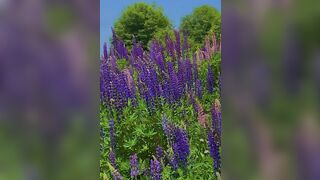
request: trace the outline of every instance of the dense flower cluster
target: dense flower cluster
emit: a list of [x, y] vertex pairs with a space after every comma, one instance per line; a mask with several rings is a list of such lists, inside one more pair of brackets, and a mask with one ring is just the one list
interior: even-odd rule
[[[202, 52], [203, 57], [199, 58], [197, 54], [190, 55], [190, 46], [186, 35], [181, 36], [179, 31], [174, 31], [174, 39], [167, 35], [164, 42], [153, 40], [150, 44], [149, 50], [145, 51], [140, 43], [133, 38], [132, 50], [128, 50], [122, 40], [113, 31], [113, 37], [110, 49], [104, 44], [100, 65], [100, 97], [102, 107], [106, 109], [109, 114], [120, 114], [127, 111], [126, 107], [131, 106], [135, 108], [142, 104], [145, 110], [150, 116], [160, 112], [156, 111], [165, 104], [171, 108], [176, 107], [186, 101], [194, 107], [189, 111], [195, 111], [195, 122], [200, 124], [203, 132], [207, 132], [207, 139], [211, 156], [214, 162], [214, 172], [220, 172], [221, 162], [220, 152], [221, 144], [221, 110], [219, 100], [215, 101], [211, 109], [209, 104], [203, 107], [199, 101], [205, 101], [211, 104], [214, 99], [208, 100], [208, 97], [213, 98], [217, 90], [220, 94], [221, 77], [215, 77], [216, 71], [211, 63], [204, 64], [207, 66], [202, 66], [201, 61], [213, 57], [214, 52], [219, 51], [220, 47], [215, 39], [207, 40]], [[159, 124], [160, 132], [162, 124], [162, 130], [161, 135], [157, 132], [163, 142], [159, 144], [155, 143], [148, 151], [147, 162], [142, 156], [145, 154], [137, 151], [136, 147], [130, 149], [131, 152], [126, 154], [125, 160], [130, 161], [130, 171], [126, 170], [128, 176], [138, 179], [142, 176], [148, 176], [155, 180], [162, 179], [162, 172], [166, 166], [170, 166], [174, 173], [178, 174], [178, 169], [181, 168], [186, 171], [192, 157], [189, 140], [192, 136], [188, 123], [182, 123], [179, 125], [173, 119], [169, 119], [161, 112], [158, 117], [163, 117], [156, 120], [163, 121]], [[119, 117], [114, 121], [113, 116], [108, 120], [108, 127], [105, 129], [105, 133], [109, 127], [110, 150], [107, 154], [107, 159], [113, 169], [112, 174], [114, 179], [123, 179], [119, 172], [124, 173], [121, 169], [122, 164], [116, 164], [116, 153], [117, 151], [117, 161], [120, 162], [121, 146], [121, 138], [116, 139], [116, 135], [119, 135], [119, 127], [115, 133], [115, 123], [118, 123]], [[101, 135], [102, 139], [107, 138], [102, 128]], [[212, 125], [209, 116], [211, 110], [212, 116]], [[137, 154], [141, 160], [139, 170], [139, 162]], [[188, 114], [184, 112], [180, 114]], [[220, 87], [215, 88], [216, 85]]]
[[[115, 108], [119, 110], [126, 106], [129, 100], [135, 103], [137, 96], [143, 98], [146, 102], [150, 110], [154, 109], [155, 102], [159, 97], [163, 97], [168, 103], [175, 103], [185, 96], [187, 91], [193, 89], [198, 97], [201, 98], [203, 93], [202, 84], [198, 76], [198, 67], [195, 55], [192, 64], [185, 54], [190, 49], [186, 37], [182, 47], [181, 46], [180, 32], [175, 31], [175, 41], [168, 36], [165, 39], [165, 47], [159, 42], [155, 40], [150, 43], [150, 53], [144, 51], [140, 43], [133, 41], [133, 46], [130, 54], [121, 40], [120, 40], [114, 32], [112, 46], [108, 54], [107, 46], [105, 44], [103, 56], [101, 61], [100, 80], [101, 101], [106, 104], [109, 108]], [[214, 84], [213, 73], [209, 65], [208, 70], [208, 78], [207, 87], [209, 92], [212, 93]], [[116, 62], [121, 59], [125, 59], [128, 64], [128, 69], [121, 69]], [[133, 76], [133, 71], [137, 72], [137, 83], [136, 85]], [[170, 57], [169, 61], [165, 59], [166, 54]], [[134, 88], [138, 86], [138, 91]]]
[[131, 156], [130, 157], [131, 174], [131, 177], [135, 177], [138, 176], [139, 172], [139, 167], [138, 158], [136, 154], [135, 154]]
[[164, 157], [164, 152], [162, 147], [160, 146], [159, 145], [156, 149], [156, 157], [160, 162]]
[[161, 180], [162, 175], [161, 174], [162, 169], [160, 163], [157, 159], [152, 160], [150, 162], [150, 166], [151, 176], [152, 180]]
[[163, 129], [172, 147], [173, 153], [173, 157], [171, 157], [170, 161], [173, 168], [173, 169], [177, 169], [175, 168], [177, 165], [179, 161], [184, 168], [187, 164], [187, 160], [190, 153], [190, 150], [188, 137], [186, 131], [183, 129], [175, 126], [171, 123], [165, 118], [163, 118], [163, 122], [162, 123]]

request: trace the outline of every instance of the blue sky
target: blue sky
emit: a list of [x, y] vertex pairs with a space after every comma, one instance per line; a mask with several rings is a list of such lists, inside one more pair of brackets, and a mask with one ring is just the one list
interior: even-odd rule
[[126, 7], [136, 2], [141, 2], [154, 3], [158, 6], [162, 7], [165, 15], [170, 19], [173, 24], [175, 28], [178, 28], [180, 23], [181, 18], [188, 14], [192, 13], [192, 10], [196, 7], [203, 5], [211, 5], [221, 11], [221, 0], [100, 0], [100, 50], [102, 50], [103, 43], [108, 41], [111, 36], [111, 28], [116, 20], [121, 16], [121, 14]]

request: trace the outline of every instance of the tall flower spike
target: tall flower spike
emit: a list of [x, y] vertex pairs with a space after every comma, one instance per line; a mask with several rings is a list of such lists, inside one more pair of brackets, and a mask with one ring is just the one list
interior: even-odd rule
[[180, 32], [177, 30], [175, 30], [175, 39], [176, 37], [175, 49], [178, 57], [178, 61], [181, 57], [181, 47], [180, 36]]
[[203, 108], [200, 102], [198, 101], [196, 101], [197, 111], [197, 118], [199, 123], [205, 128], [207, 128], [208, 125], [207, 124], [208, 115], [206, 114], [205, 113]]
[[215, 172], [220, 172], [221, 164], [221, 158], [219, 150], [219, 146], [217, 144], [216, 140], [215, 140], [213, 132], [210, 129], [208, 132], [208, 143], [210, 151], [210, 154], [213, 159], [214, 163], [214, 168]]
[[222, 117], [221, 114], [221, 106], [219, 100], [216, 99], [212, 108], [212, 127], [215, 132], [217, 132], [219, 138], [221, 138]]
[[112, 32], [112, 43], [115, 49], [117, 47], [118, 39], [118, 38], [114, 29], [115, 28], [111, 28]]
[[168, 121], [166, 117], [164, 115], [162, 118], [162, 126], [163, 130], [165, 133], [165, 134], [169, 140], [170, 141], [172, 141], [174, 136], [174, 129], [175, 129], [173, 125], [169, 122]]
[[190, 90], [192, 86], [192, 75], [193, 77], [192, 69], [192, 65], [189, 59], [188, 58], [185, 62], [185, 78], [188, 88], [188, 90]]
[[115, 153], [111, 148], [109, 155], [109, 160], [112, 166], [116, 169], [118, 169], [116, 162], [116, 157]]
[[214, 87], [214, 77], [212, 69], [209, 63], [208, 67], [207, 82], [207, 89], [209, 93], [213, 93]]
[[196, 87], [196, 94], [199, 99], [202, 99], [202, 94], [203, 96], [202, 91], [202, 89], [201, 82], [198, 78], [196, 81], [196, 85], [195, 83]]
[[110, 64], [113, 69], [116, 69], [117, 67], [117, 65], [116, 60], [117, 60], [115, 55], [114, 48], [111, 48], [110, 51]]
[[112, 119], [110, 120], [109, 121], [109, 127], [110, 141], [112, 149], [115, 150], [116, 144], [115, 139], [115, 135], [114, 120]]
[[170, 165], [172, 170], [175, 171], [178, 169], [179, 165], [179, 158], [178, 147], [176, 143], [174, 141], [171, 145], [173, 153], [171, 156], [168, 156], [169, 164]]
[[168, 158], [169, 160], [169, 165], [170, 165], [172, 170], [175, 171], [178, 169], [178, 160], [177, 156], [173, 155]]
[[112, 173], [114, 180], [122, 180], [123, 178], [119, 172], [117, 171], [119, 170], [116, 170], [113, 172]]
[[199, 75], [198, 74], [198, 70], [197, 59], [195, 55], [193, 57], [193, 72], [194, 82], [196, 82], [196, 79], [197, 81]]
[[161, 180], [162, 178], [162, 176], [161, 171], [162, 171], [160, 163], [157, 159], [152, 160], [151, 158], [150, 164], [151, 178], [153, 180]]
[[131, 174], [130, 172], [131, 177], [137, 177], [139, 174], [139, 169], [138, 158], [136, 154], [134, 154], [130, 156], [130, 162], [131, 170]]
[[183, 46], [182, 50], [183, 48], [183, 56], [186, 56], [187, 51], [188, 53], [189, 46], [187, 33], [184, 32], [183, 35], [184, 37]]
[[174, 70], [173, 64], [172, 62], [168, 62], [168, 71], [170, 78], [170, 93], [171, 99], [169, 100], [176, 101], [180, 98], [180, 96], [181, 88], [178, 83], [178, 79]]
[[184, 130], [180, 128], [176, 128], [175, 135], [176, 141], [175, 141], [177, 145], [177, 149], [179, 156], [180, 161], [184, 168], [187, 164], [187, 160], [188, 156], [190, 153], [189, 143], [187, 134]]
[[164, 152], [162, 147], [160, 146], [159, 145], [156, 149], [156, 157], [159, 161], [163, 159], [164, 155]]
[[166, 46], [168, 54], [172, 59], [173, 61], [175, 58], [174, 47], [174, 43], [170, 37], [168, 36], [170, 35], [166, 35], [165, 39], [166, 43]]
[[108, 54], [107, 45], [105, 42], [103, 46], [103, 51], [104, 59], [107, 59], [108, 58]]

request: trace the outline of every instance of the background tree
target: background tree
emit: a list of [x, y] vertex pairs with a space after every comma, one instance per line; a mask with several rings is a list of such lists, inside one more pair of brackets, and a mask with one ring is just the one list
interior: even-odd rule
[[131, 49], [133, 36], [135, 37], [137, 42], [141, 42], [144, 49], [147, 49], [148, 43], [153, 37], [157, 31], [161, 31], [163, 29], [171, 28], [172, 26], [168, 18], [163, 14], [163, 10], [161, 8], [141, 2], [142, 3], [136, 3], [130, 6], [123, 12], [121, 17], [115, 22], [114, 28], [116, 33], [120, 38], [124, 40], [124, 42], [129, 49]]
[[204, 5], [194, 9], [193, 13], [184, 17], [183, 18], [181, 23], [180, 30], [183, 32], [187, 32], [192, 43], [199, 48], [203, 43], [205, 38], [210, 32], [214, 32], [217, 38], [220, 39], [221, 29], [221, 15], [219, 11], [218, 11], [213, 7], [208, 5]]

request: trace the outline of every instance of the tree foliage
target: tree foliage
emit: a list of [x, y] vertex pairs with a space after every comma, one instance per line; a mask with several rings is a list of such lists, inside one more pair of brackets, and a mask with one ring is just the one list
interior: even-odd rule
[[180, 30], [184, 32], [187, 32], [191, 40], [196, 44], [203, 44], [205, 38], [210, 32], [214, 32], [217, 38], [220, 39], [221, 29], [221, 14], [213, 7], [208, 5], [204, 5], [194, 9], [193, 13], [184, 17], [181, 23]]
[[168, 18], [163, 14], [163, 10], [161, 8], [141, 2], [142, 3], [136, 3], [130, 6], [123, 12], [121, 17], [116, 21], [114, 26], [116, 34], [121, 38], [129, 49], [132, 47], [132, 40], [134, 35], [137, 42], [141, 42], [144, 49], [147, 49], [148, 43], [158, 31], [169, 28], [172, 26]]

